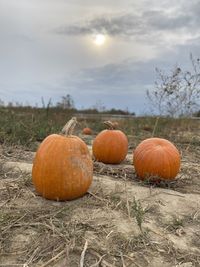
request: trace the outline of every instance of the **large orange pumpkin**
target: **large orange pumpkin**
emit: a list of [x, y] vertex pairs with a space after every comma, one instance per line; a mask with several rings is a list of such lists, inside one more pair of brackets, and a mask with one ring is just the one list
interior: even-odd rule
[[128, 150], [128, 141], [126, 136], [122, 131], [114, 129], [112, 123], [109, 121], [104, 123], [109, 126], [110, 129], [106, 129], [100, 132], [96, 137], [93, 142], [92, 149], [95, 160], [108, 164], [118, 164], [124, 160], [127, 154]]
[[159, 138], [150, 138], [141, 142], [136, 148], [134, 152], [133, 158], [133, 162], [135, 169], [136, 173], [140, 179], [149, 179], [158, 177], [161, 179], [169, 180], [173, 180], [179, 172], [180, 166], [180, 155], [178, 149], [169, 141], [165, 139]]
[[61, 134], [51, 134], [41, 143], [37, 151], [33, 162], [32, 175], [33, 183], [37, 192], [45, 198], [53, 200], [71, 200], [83, 196], [87, 191], [92, 181], [93, 175], [93, 163], [87, 145], [78, 137], [71, 134], [76, 123], [76, 118], [72, 118], [64, 127]]

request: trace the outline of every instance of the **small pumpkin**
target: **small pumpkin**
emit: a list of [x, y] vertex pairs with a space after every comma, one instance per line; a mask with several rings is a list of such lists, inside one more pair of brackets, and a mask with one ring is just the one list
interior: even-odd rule
[[87, 135], [91, 135], [92, 133], [92, 132], [91, 128], [87, 127], [85, 127], [82, 132], [83, 134]]
[[161, 138], [148, 138], [140, 143], [136, 148], [133, 155], [133, 162], [137, 176], [143, 180], [145, 179], [149, 179], [157, 177], [161, 179], [168, 180], [174, 180], [179, 171], [180, 167], [180, 154], [177, 148], [169, 141], [165, 139]]
[[148, 132], [152, 132], [152, 130], [153, 130], [151, 126], [147, 124], [145, 124], [142, 128], [143, 130]]
[[61, 134], [52, 134], [45, 138], [38, 148], [33, 162], [32, 175], [33, 183], [37, 192], [45, 198], [52, 200], [71, 200], [83, 196], [87, 191], [92, 181], [93, 175], [93, 163], [87, 145], [78, 137], [72, 134], [74, 128], [77, 122], [76, 118], [72, 118], [63, 128]]
[[109, 128], [102, 131], [97, 135], [93, 142], [92, 149], [93, 155], [95, 159], [95, 160], [108, 164], [118, 164], [124, 160], [127, 154], [128, 150], [128, 140], [125, 134], [120, 130], [115, 130], [113, 125], [111, 121], [107, 121], [103, 123], [109, 127]]

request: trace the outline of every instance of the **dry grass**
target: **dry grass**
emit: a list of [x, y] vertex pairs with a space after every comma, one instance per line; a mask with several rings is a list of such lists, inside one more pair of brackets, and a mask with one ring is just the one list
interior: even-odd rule
[[[1, 146], [0, 158], [1, 162], [0, 173], [0, 266], [48, 267], [81, 266], [92, 267], [99, 266], [112, 267], [143, 267], [149, 266], [180, 267], [200, 266], [200, 249], [199, 236], [200, 212], [199, 199], [200, 189], [199, 168], [200, 150], [197, 146], [199, 140], [195, 131], [191, 134], [181, 131], [179, 136], [175, 134], [177, 145], [182, 154], [182, 165], [180, 173], [176, 180], [172, 182], [162, 182], [158, 184], [140, 181], [136, 176], [132, 164], [132, 151], [143, 138], [153, 133], [145, 130], [139, 137], [129, 136], [130, 144], [129, 156], [121, 165], [107, 165], [102, 163], [94, 162], [95, 181], [89, 192], [83, 198], [68, 202], [57, 202], [45, 200], [36, 194], [33, 187], [30, 173], [14, 169], [7, 169], [3, 167], [5, 163], [11, 161], [32, 163], [34, 154], [16, 146]], [[91, 137], [85, 137], [87, 143], [91, 144]], [[155, 126], [150, 130], [156, 132]]]
[[[30, 174], [26, 174], [17, 172], [13, 178], [14, 173], [9, 170], [1, 181], [1, 186], [0, 190], [1, 196], [0, 227], [1, 225], [0, 244], [0, 253], [4, 266], [11, 266], [11, 264], [26, 264], [26, 266], [38, 266], [42, 267], [49, 266], [80, 266], [82, 260], [82, 266], [148, 266], [153, 259], [158, 256], [162, 258], [168, 266], [174, 266], [183, 262], [191, 262], [194, 266], [198, 266], [200, 258], [198, 253], [190, 253], [186, 254], [175, 247], [173, 243], [164, 236], [147, 227], [148, 216], [159, 216], [158, 210], [150, 203], [147, 206], [146, 203], [135, 198], [126, 197], [126, 189], [122, 188], [116, 187], [112, 194], [106, 194], [101, 190], [101, 186], [96, 186], [94, 190], [81, 199], [70, 202], [54, 202], [43, 199], [36, 194], [32, 186]], [[175, 220], [166, 226], [164, 231], [176, 234], [178, 229], [184, 225], [182, 220]], [[193, 219], [195, 227], [199, 220], [199, 213], [197, 212], [189, 217]], [[133, 229], [138, 225], [138, 230]], [[124, 198], [120, 198], [123, 194]], [[160, 238], [157, 239], [154, 235]]]

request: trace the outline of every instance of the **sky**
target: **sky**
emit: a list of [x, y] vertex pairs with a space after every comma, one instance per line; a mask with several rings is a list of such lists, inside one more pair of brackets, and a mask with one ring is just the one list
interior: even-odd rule
[[[89, 108], [95, 106], [104, 106], [108, 109], [113, 108], [126, 109], [137, 114], [144, 114], [149, 112], [149, 104], [146, 97], [146, 90], [153, 90], [156, 77], [156, 67], [168, 72], [177, 64], [186, 69], [190, 67], [189, 56], [191, 52], [194, 57], [200, 57], [200, 0], [194, 0], [154, 0], [150, 1], [144, 0], [35, 0], [0, 0], [0, 99], [4, 101], [21, 102], [33, 105], [41, 105], [43, 97], [45, 104], [51, 99], [54, 104], [60, 101], [61, 97], [70, 94], [74, 100], [76, 108]], [[106, 40], [102, 45], [96, 44], [95, 39], [100, 33]]]

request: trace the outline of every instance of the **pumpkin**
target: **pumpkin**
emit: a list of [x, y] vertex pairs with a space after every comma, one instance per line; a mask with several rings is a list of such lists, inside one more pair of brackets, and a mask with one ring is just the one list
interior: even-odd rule
[[127, 154], [128, 150], [128, 140], [125, 134], [120, 130], [115, 130], [113, 125], [112, 122], [108, 121], [103, 123], [109, 127], [109, 128], [102, 131], [97, 135], [93, 142], [92, 147], [93, 157], [94, 155], [95, 160], [108, 164], [118, 164], [124, 160]]
[[91, 128], [87, 127], [83, 129], [82, 133], [86, 135], [91, 135], [92, 133], [92, 132]]
[[[136, 148], [133, 155], [133, 162], [137, 176], [143, 180], [146, 179], [156, 179], [156, 181], [160, 181], [160, 179], [169, 180], [174, 180], [179, 171], [180, 167], [180, 155], [178, 149], [169, 141], [165, 139], [159, 138], [148, 138], [140, 143]], [[161, 178], [158, 180], [155, 178], [157, 177]]]
[[64, 127], [60, 134], [52, 134], [45, 138], [38, 148], [33, 162], [32, 175], [33, 183], [37, 192], [46, 199], [61, 201], [59, 200], [71, 200], [83, 196], [87, 191], [92, 181], [93, 175], [93, 163], [87, 145], [78, 137], [71, 134], [77, 122], [76, 118], [72, 118]]
[[152, 132], [152, 127], [147, 124], [146, 124], [141, 128], [145, 131]]

